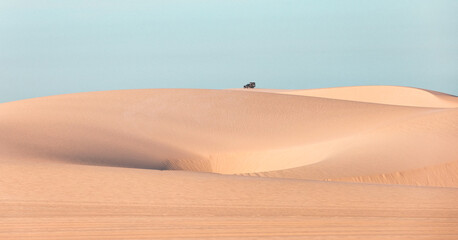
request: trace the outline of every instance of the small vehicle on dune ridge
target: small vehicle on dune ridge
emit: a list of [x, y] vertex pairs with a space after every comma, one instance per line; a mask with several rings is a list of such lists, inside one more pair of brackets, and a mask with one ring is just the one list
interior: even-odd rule
[[251, 82], [245, 85], [244, 84], [244, 88], [255, 88], [256, 86], [255, 82]]

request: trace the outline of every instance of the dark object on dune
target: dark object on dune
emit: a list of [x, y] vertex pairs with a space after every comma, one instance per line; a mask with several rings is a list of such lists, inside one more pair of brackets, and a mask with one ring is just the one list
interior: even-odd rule
[[255, 88], [256, 85], [255, 82], [251, 82], [248, 84], [244, 85], [244, 88]]

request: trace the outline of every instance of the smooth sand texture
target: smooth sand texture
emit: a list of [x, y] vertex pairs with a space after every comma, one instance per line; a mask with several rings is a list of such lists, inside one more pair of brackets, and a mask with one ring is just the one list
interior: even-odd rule
[[354, 86], [352, 87], [346, 87], [330, 88], [316, 89], [294, 90], [262, 89], [256, 89], [256, 91], [269, 92], [305, 96], [321, 97], [328, 98], [352, 101], [376, 103], [405, 106], [429, 107], [446, 108], [454, 108], [458, 107], [458, 103], [456, 101], [456, 97], [438, 92], [424, 89], [420, 89], [408, 87], [394, 86]]
[[109, 91], [61, 95], [0, 104], [0, 239], [148, 239], [157, 238], [286, 239], [302, 239], [306, 236], [316, 239], [458, 239], [458, 101], [456, 97], [431, 91], [403, 87], [370, 86], [309, 90], [270, 90], [266, 89], [230, 90], [164, 89]]

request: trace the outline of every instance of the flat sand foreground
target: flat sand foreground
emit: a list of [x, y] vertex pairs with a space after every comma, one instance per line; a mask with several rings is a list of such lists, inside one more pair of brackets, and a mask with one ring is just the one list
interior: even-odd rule
[[2, 168], [0, 179], [2, 186], [2, 199], [0, 203], [0, 239], [161, 239], [165, 238], [218, 239], [302, 239], [306, 236], [310, 239], [455, 239], [458, 235], [458, 188], [410, 187], [402, 186], [278, 179], [254, 177], [245, 177], [181, 171], [167, 171], [76, 165], [47, 164], [33, 167], [21, 164]]
[[0, 239], [305, 239], [458, 239], [458, 97], [421, 89], [389, 86], [357, 87], [308, 90], [276, 90], [262, 89], [240, 90], [156, 89], [111, 91], [60, 95], [0, 104]]

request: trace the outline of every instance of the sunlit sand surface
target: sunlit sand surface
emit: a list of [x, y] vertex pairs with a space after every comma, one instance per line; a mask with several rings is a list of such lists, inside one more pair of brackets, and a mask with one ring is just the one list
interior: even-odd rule
[[0, 235], [1, 239], [305, 239], [458, 239], [458, 97], [427, 90], [390, 86], [363, 86], [357, 87], [299, 90], [245, 89], [213, 90], [185, 89], [160, 89], [128, 90], [82, 93], [45, 97], [0, 104]]

